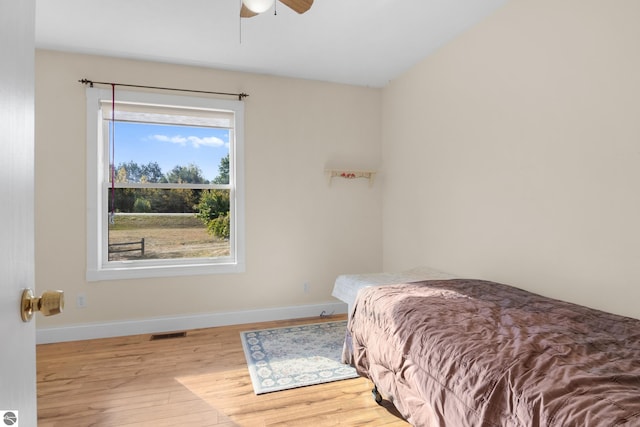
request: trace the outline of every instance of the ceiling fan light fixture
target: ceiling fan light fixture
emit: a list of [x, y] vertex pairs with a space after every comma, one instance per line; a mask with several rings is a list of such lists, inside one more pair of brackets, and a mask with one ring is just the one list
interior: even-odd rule
[[274, 6], [275, 0], [242, 0], [242, 4], [250, 10], [255, 13], [261, 13], [265, 12]]

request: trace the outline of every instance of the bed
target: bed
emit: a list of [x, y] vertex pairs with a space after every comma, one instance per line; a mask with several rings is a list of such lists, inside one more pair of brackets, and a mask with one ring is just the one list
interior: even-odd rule
[[[415, 282], [427, 280], [448, 279], [455, 278], [455, 275], [428, 267], [417, 267], [409, 270], [398, 272], [373, 273], [359, 274], [347, 274], [338, 276], [334, 284], [332, 296], [346, 303], [347, 307], [348, 318], [350, 319], [353, 308], [359, 291], [363, 288], [393, 284]], [[352, 364], [353, 360], [351, 337], [348, 330], [345, 335], [345, 340], [342, 355], [342, 362], [346, 364]]]
[[[354, 364], [359, 374], [374, 382], [374, 396], [387, 398], [413, 426], [640, 426], [640, 320], [615, 315], [537, 295], [506, 285], [487, 281], [457, 278], [452, 275], [391, 283], [387, 273], [370, 282], [362, 274], [336, 280], [334, 295], [342, 295], [351, 309], [343, 359]], [[345, 296], [354, 288], [357, 292], [352, 302]], [[414, 278], [405, 272], [398, 276]]]

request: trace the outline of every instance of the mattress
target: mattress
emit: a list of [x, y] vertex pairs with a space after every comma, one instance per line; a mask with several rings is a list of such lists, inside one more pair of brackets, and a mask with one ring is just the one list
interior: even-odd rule
[[399, 272], [374, 273], [364, 274], [347, 274], [338, 276], [334, 284], [332, 296], [348, 304], [348, 313], [350, 315], [359, 290], [366, 287], [415, 282], [427, 280], [442, 280], [458, 278], [457, 276], [428, 267], [418, 267], [410, 270]]

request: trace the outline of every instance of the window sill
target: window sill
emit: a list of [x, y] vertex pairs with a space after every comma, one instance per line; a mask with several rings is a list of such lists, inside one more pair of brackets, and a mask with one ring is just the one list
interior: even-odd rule
[[86, 271], [86, 280], [90, 282], [99, 281], [115, 280], [136, 279], [185, 276], [204, 275], [242, 273], [245, 271], [244, 264], [236, 263], [221, 263], [219, 264], [207, 264], [152, 266], [133, 266], [88, 270]]

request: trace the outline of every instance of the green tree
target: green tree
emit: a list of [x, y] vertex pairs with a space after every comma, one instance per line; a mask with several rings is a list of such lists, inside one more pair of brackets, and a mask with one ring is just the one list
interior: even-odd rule
[[116, 182], [140, 182], [141, 169], [139, 165], [132, 161], [120, 163], [116, 169]]
[[138, 165], [136, 162], [130, 161], [121, 163], [116, 169], [117, 173], [117, 181], [120, 182], [136, 182], [134, 183], [147, 182], [155, 183], [162, 182], [166, 182], [160, 166], [157, 162], [150, 162], [145, 165]]
[[[161, 213], [172, 212], [193, 213], [199, 199], [199, 190], [185, 189], [155, 189], [133, 188], [119, 188], [109, 192], [110, 204], [113, 192], [115, 196], [115, 210], [119, 212], [146, 212]], [[177, 166], [165, 176], [157, 162], [150, 162], [144, 165], [140, 165], [133, 161], [120, 163], [115, 170], [115, 182], [128, 183], [206, 183], [199, 168], [192, 164], [185, 166]]]
[[151, 212], [151, 205], [150, 201], [145, 198], [136, 198], [134, 203], [133, 210], [134, 212], [139, 213], [146, 213]]
[[229, 191], [225, 190], [204, 190], [201, 194], [200, 200], [197, 207], [198, 212], [196, 216], [201, 219], [206, 226], [209, 233], [218, 237], [228, 239], [230, 236], [230, 204]]
[[200, 190], [186, 189], [148, 189], [146, 194], [150, 199], [152, 207], [152, 212], [157, 213], [164, 213], [168, 212], [181, 213], [193, 213], [199, 199], [198, 194]]
[[[161, 212], [172, 212], [193, 213], [199, 199], [198, 191], [190, 189], [171, 189], [164, 191], [157, 191], [155, 197], [155, 202], [151, 202], [154, 206], [154, 211]], [[198, 184], [207, 183], [200, 168], [192, 163], [187, 166], [176, 165], [164, 178], [164, 182], [173, 183], [193, 183]]]
[[230, 213], [228, 211], [213, 220], [209, 223], [208, 228], [209, 233], [221, 238], [225, 239], [229, 239], [230, 235]]
[[220, 160], [219, 169], [219, 173], [217, 177], [211, 183], [218, 184], [229, 184], [229, 154], [228, 154]]
[[173, 168], [170, 172], [166, 174], [166, 182], [171, 183], [194, 183], [198, 184], [209, 183], [203, 176], [201, 169], [196, 165], [190, 164], [187, 166], [182, 166], [178, 165]]
[[166, 179], [163, 174], [161, 168], [157, 162], [149, 162], [148, 164], [141, 167], [141, 183], [144, 179], [144, 181], [154, 183], [166, 182]]
[[[218, 237], [226, 239], [230, 238], [230, 192], [227, 190], [204, 190], [201, 194], [197, 209], [197, 217], [201, 219], [206, 226], [209, 233]], [[229, 156], [228, 154], [220, 160], [218, 176], [211, 181], [215, 184], [229, 184]]]
[[[113, 190], [109, 190], [108, 194], [109, 200], [109, 210], [112, 206], [112, 198], [115, 197], [115, 201], [113, 206], [116, 212], [132, 212], [136, 197], [136, 193], [134, 189], [126, 188], [120, 188]], [[127, 182], [127, 175], [128, 173], [126, 164], [120, 164], [115, 171], [115, 182]], [[136, 166], [135, 163], [132, 164]]]

